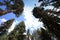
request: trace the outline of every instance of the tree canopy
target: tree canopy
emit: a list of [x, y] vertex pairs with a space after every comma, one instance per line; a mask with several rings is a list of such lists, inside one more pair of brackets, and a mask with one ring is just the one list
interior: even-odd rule
[[6, 6], [6, 10], [4, 10], [0, 8], [0, 16], [13, 12], [18, 18], [20, 16], [23, 10], [24, 4], [22, 0], [16, 0], [18, 1], [14, 0], [2, 0], [2, 2], [0, 2], [0, 6]]
[[[60, 10], [58, 10], [60, 6], [60, 0], [39, 0], [38, 2], [43, 2], [41, 4], [39, 7], [34, 7], [34, 9], [33, 9], [33, 14], [37, 18], [41, 19], [41, 21], [44, 23], [44, 26], [48, 30], [49, 33], [51, 33], [56, 36], [57, 40], [60, 40], [59, 37], [60, 37], [60, 32], [59, 32], [60, 31], [60, 24], [59, 23], [60, 23], [60, 18], [59, 17], [60, 16]], [[54, 8], [53, 9], [47, 9], [45, 10], [45, 8], [43, 8], [48, 6], [53, 6]], [[58, 11], [57, 10], [58, 10]]]
[[[24, 21], [21, 22], [17, 25], [16, 26], [14, 30], [9, 34], [8, 35], [8, 30], [12, 25], [15, 19], [12, 19], [8, 20], [0, 25], [0, 40], [24, 40], [25, 37], [26, 36], [22, 34], [25, 32], [25, 25]], [[19, 17], [22, 13], [24, 9], [24, 4], [23, 0], [1, 0], [0, 2], [0, 6], [6, 6], [6, 8], [4, 9], [0, 8], [0, 16], [2, 16], [12, 12], [13, 13], [17, 16], [15, 17]]]

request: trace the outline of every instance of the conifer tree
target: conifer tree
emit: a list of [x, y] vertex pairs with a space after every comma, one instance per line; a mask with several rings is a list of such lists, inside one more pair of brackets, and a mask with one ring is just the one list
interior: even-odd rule
[[[59, 40], [60, 40], [60, 31], [59, 33], [60, 29], [60, 23], [59, 25], [60, 21], [60, 17], [59, 19], [60, 14], [60, 10], [57, 9], [60, 9], [59, 6], [60, 8], [60, 0], [39, 0], [39, 2], [42, 2], [39, 7], [34, 7], [33, 11], [33, 15], [37, 18], [41, 19], [39, 20], [43, 22], [44, 26], [48, 31], [50, 33], [55, 36], [56, 36], [56, 39]], [[47, 7], [48, 6], [53, 6], [55, 8], [51, 9], [46, 9], [45, 11], [45, 7]], [[57, 12], [57, 10], [58, 10], [58, 11]]]
[[25, 39], [25, 35], [22, 34], [25, 32], [25, 26], [24, 21], [23, 21], [19, 23], [16, 27], [8, 36], [8, 40], [24, 40]]
[[12, 24], [14, 20], [15, 19], [10, 19], [12, 20], [9, 20], [0, 25], [0, 39], [3, 40], [7, 35], [8, 30]]
[[[0, 40], [23, 40], [24, 36], [23, 34], [25, 32], [25, 25], [23, 21], [17, 25], [17, 28], [14, 29], [14, 31], [12, 32], [10, 35], [7, 36], [6, 34], [7, 34], [7, 32], [8, 30], [11, 26], [13, 24], [14, 19], [7, 20], [7, 22], [5, 22], [2, 25], [0, 25], [0, 34], [1, 36], [0, 36]], [[0, 8], [0, 16], [6, 15], [6, 14], [13, 13], [16, 15], [16, 17], [19, 17], [22, 13], [24, 9], [24, 3], [23, 0], [2, 0], [0, 1], [0, 5], [2, 7], [2, 6], [6, 6], [6, 8], [5, 9]], [[14, 32], [14, 33], [13, 32]], [[15, 34], [16, 33], [16, 34]], [[21, 39], [20, 38], [21, 38]]]

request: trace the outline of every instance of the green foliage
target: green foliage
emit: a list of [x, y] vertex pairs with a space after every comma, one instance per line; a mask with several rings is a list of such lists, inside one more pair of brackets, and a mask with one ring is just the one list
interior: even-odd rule
[[0, 25], [0, 33], [1, 31], [0, 35], [2, 35], [7, 34], [5, 33], [9, 30], [6, 29], [10, 29], [9, 28], [12, 24], [14, 20], [15, 19], [10, 19], [12, 20], [9, 20]]
[[[41, 19], [42, 22], [44, 23], [44, 27], [47, 29], [48, 33], [46, 33], [46, 35], [44, 34], [46, 36], [46, 35], [50, 35], [50, 34], [48, 34], [48, 33], [51, 33], [52, 35], [55, 35], [57, 39], [57, 40], [59, 40], [59, 37], [60, 37], [60, 32], [59, 31], [60, 31], [60, 24], [59, 23], [60, 23], [59, 19], [60, 20], [60, 18], [58, 16], [60, 16], [60, 10], [59, 11], [57, 11], [60, 6], [60, 1], [59, 0], [52, 0], [50, 1], [50, 0], [41, 0], [41, 1], [39, 0], [40, 3], [42, 1], [42, 3], [41, 4], [40, 7], [34, 7], [34, 9], [33, 9], [33, 15], [37, 18]], [[53, 9], [47, 9], [45, 10], [45, 8], [43, 8], [51, 5], [55, 7]], [[42, 40], [45, 39], [45, 37], [43, 36], [44, 38]], [[46, 40], [47, 40], [47, 38], [50, 38], [48, 37], [46, 38]], [[51, 2], [52, 4], [50, 4]], [[49, 2], [47, 3], [47, 2]], [[54, 3], [54, 2], [56, 2]], [[53, 4], [54, 4], [54, 5]], [[55, 16], [56, 15], [56, 16]], [[44, 31], [43, 31], [44, 32]], [[43, 33], [42, 33], [43, 34]]]
[[49, 35], [47, 31], [42, 28], [41, 29], [41, 40], [52, 40], [50, 35]]
[[7, 30], [12, 24], [14, 20], [15, 19], [10, 19], [12, 20], [9, 20], [5, 22], [3, 22], [5, 23], [1, 25], [4, 25], [6, 28]]
[[19, 23], [16, 27], [8, 36], [8, 40], [24, 40], [25, 36], [25, 35], [22, 34], [25, 32], [25, 25], [23, 21]]
[[40, 5], [43, 6], [50, 6], [48, 5], [53, 6], [55, 6], [53, 7], [59, 8], [60, 4], [60, 0], [40, 0], [37, 2], [42, 2], [40, 1], [44, 2]]
[[9, 28], [12, 24], [14, 20], [15, 19], [10, 19], [12, 20], [9, 20], [0, 25], [0, 40], [8, 40], [7, 37], [7, 32]]
[[[3, 10], [2, 12], [0, 9], [1, 13], [0, 14], [0, 16], [3, 15], [7, 14], [8, 13], [12, 12], [18, 17], [22, 14], [24, 5], [23, 0], [16, 0], [18, 1], [14, 0], [1, 0], [4, 2], [0, 2], [0, 6], [4, 5], [5, 7], [6, 5], [6, 10]], [[13, 4], [10, 3], [13, 2]]]
[[[25, 25], [23, 21], [17, 25], [15, 29], [8, 35], [7, 34], [8, 29], [9, 29], [12, 24], [14, 20], [15, 19], [10, 19], [12, 20], [8, 20], [8, 21], [3, 23], [3, 24], [0, 25], [0, 33], [1, 37], [0, 35], [0, 40], [23, 40], [25, 36], [25, 35], [22, 34], [25, 32]], [[22, 14], [24, 6], [24, 4], [23, 0], [2, 0], [2, 2], [0, 2], [0, 6], [6, 6], [6, 9], [5, 10], [0, 8], [0, 16], [3, 16], [4, 15], [12, 12], [18, 17]], [[12, 1], [13, 4], [11, 4]]]
[[[22, 34], [25, 32], [25, 24], [24, 24], [24, 21], [20, 22], [16, 27], [9, 35], [6, 34], [4, 33], [4, 36], [3, 33], [1, 34], [0, 35], [2, 35], [2, 36], [0, 36], [0, 38], [1, 40], [24, 40], [25, 37], [25, 35]], [[4, 32], [4, 30], [2, 29], [3, 27], [0, 28], [0, 31]], [[12, 20], [10, 20], [8, 22], [11, 22]], [[5, 29], [6, 30], [6, 29]], [[2, 30], [3, 30], [3, 31]], [[6, 31], [5, 31], [6, 32]]]

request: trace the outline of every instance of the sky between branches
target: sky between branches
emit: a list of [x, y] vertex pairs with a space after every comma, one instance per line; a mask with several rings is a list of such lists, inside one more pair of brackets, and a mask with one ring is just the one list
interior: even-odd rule
[[[26, 30], [29, 29], [30, 29], [30, 33], [32, 33], [34, 29], [36, 29], [42, 27], [43, 27], [43, 23], [42, 22], [38, 22], [39, 19], [36, 19], [32, 14], [32, 10], [35, 6], [36, 3], [36, 6], [39, 6], [38, 0], [23, 0], [25, 5], [24, 8], [24, 10], [21, 16], [17, 18], [13, 13], [11, 13], [4, 15], [0, 17], [0, 23], [1, 23], [13, 18], [15, 19], [13, 23], [8, 32], [10, 32], [15, 28], [15, 24], [16, 25], [23, 20], [24, 21], [26, 26]], [[6, 9], [5, 8], [5, 6], [0, 6], [0, 8]]]

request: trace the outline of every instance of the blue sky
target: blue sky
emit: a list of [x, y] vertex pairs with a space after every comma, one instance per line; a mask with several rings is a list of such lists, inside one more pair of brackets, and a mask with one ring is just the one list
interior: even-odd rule
[[[0, 17], [0, 21], [1, 19], [0, 23], [3, 22], [4, 22], [10, 19], [14, 18], [15, 19], [13, 23], [8, 32], [10, 32], [14, 29], [15, 25], [22, 21], [23, 20], [24, 21], [26, 26], [26, 30], [29, 29], [30, 29], [30, 33], [31, 32], [35, 29], [39, 28], [43, 26], [43, 23], [42, 22], [38, 22], [39, 19], [35, 18], [32, 14], [32, 9], [33, 9], [35, 5], [33, 4], [38, 4], [35, 6], [39, 6], [38, 0], [23, 0], [25, 5], [24, 7], [24, 11], [23, 11], [22, 15], [17, 18], [15, 15], [16, 14], [11, 13], [1, 16]], [[0, 6], [0, 8], [4, 8], [3, 9], [6, 7], [2, 6], [4, 7]]]

